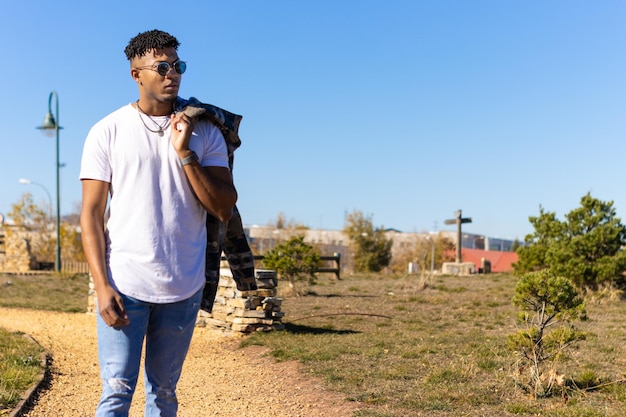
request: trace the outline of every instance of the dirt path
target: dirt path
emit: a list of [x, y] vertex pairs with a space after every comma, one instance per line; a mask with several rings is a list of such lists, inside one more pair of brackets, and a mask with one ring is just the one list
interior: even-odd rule
[[[179, 417], [207, 417], [212, 416], [231, 417], [305, 417], [332, 417], [353, 416], [358, 404], [346, 401], [340, 394], [325, 391], [319, 382], [300, 373], [298, 364], [294, 362], [277, 363], [263, 354], [267, 351], [256, 346], [238, 350], [239, 336], [223, 336], [203, 328], [197, 327], [178, 388], [179, 398]], [[95, 316], [86, 314], [72, 314], [0, 308], [0, 327], [29, 334], [43, 346], [53, 357], [51, 387], [40, 394], [34, 407], [24, 417], [87, 417], [93, 415], [100, 393], [100, 383], [95, 332]], [[130, 412], [131, 417], [143, 416], [143, 386], [140, 381]]]

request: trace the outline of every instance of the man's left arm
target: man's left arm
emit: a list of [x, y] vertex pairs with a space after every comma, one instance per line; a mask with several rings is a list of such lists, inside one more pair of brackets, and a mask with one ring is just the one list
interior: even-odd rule
[[231, 218], [234, 206], [237, 200], [237, 193], [233, 183], [232, 176], [228, 168], [215, 166], [202, 167], [197, 158], [189, 148], [189, 143], [193, 129], [193, 122], [185, 113], [180, 112], [173, 115], [171, 122], [172, 127], [171, 140], [173, 146], [183, 164], [183, 168], [189, 182], [198, 200], [203, 207], [221, 221], [226, 221]]
[[196, 161], [183, 166], [185, 172], [192, 188], [201, 205], [210, 213], [223, 222], [229, 220], [232, 216], [233, 212], [233, 208], [237, 200], [237, 195], [236, 190], [232, 181], [232, 177], [228, 168], [215, 166], [203, 167]]

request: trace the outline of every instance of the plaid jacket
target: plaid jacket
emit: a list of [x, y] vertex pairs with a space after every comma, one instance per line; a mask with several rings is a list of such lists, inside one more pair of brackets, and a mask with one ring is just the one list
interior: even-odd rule
[[[226, 222], [222, 222], [208, 213], [206, 222], [207, 232], [206, 267], [205, 271], [206, 281], [201, 308], [210, 313], [215, 299], [219, 278], [220, 263], [222, 251], [226, 256], [227, 260], [238, 290], [243, 291], [257, 290], [254, 266], [254, 259], [243, 226], [238, 208], [234, 206], [232, 218]], [[241, 144], [238, 131], [242, 116], [232, 113], [213, 105], [204, 103], [191, 96], [188, 100], [178, 97], [174, 105], [174, 112], [181, 111], [193, 118], [205, 119], [211, 122], [220, 129], [225, 139], [228, 151], [229, 167], [232, 173], [235, 151]]]

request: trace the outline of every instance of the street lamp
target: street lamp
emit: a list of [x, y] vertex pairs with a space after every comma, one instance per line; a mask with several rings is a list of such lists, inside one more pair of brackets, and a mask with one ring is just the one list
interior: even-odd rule
[[[56, 136], [56, 163], [55, 167], [56, 171], [56, 246], [55, 269], [56, 273], [61, 271], [61, 256], [60, 233], [60, 180], [59, 145], [59, 131], [63, 128], [59, 126], [59, 103], [57, 91], [52, 91], [49, 96], [48, 111], [45, 117], [42, 125], [38, 127], [46, 136], [51, 137]], [[52, 99], [54, 95], [56, 102], [56, 119], [52, 113]]]

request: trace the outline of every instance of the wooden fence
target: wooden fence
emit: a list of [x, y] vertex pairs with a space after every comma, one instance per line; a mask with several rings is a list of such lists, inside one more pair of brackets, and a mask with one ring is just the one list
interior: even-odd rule
[[[332, 262], [332, 266], [320, 267], [316, 269], [315, 273], [331, 273], [335, 274], [336, 279], [340, 281], [341, 265], [341, 253], [335, 253], [332, 255], [324, 256], [320, 256], [320, 260], [327, 263]], [[254, 258], [255, 261], [262, 261], [265, 257], [262, 255], [255, 255]], [[227, 259], [224, 255], [221, 258], [222, 261], [226, 261]]]
[[77, 273], [89, 273], [89, 270], [87, 262], [81, 262], [61, 261], [61, 272], [74, 274]]

